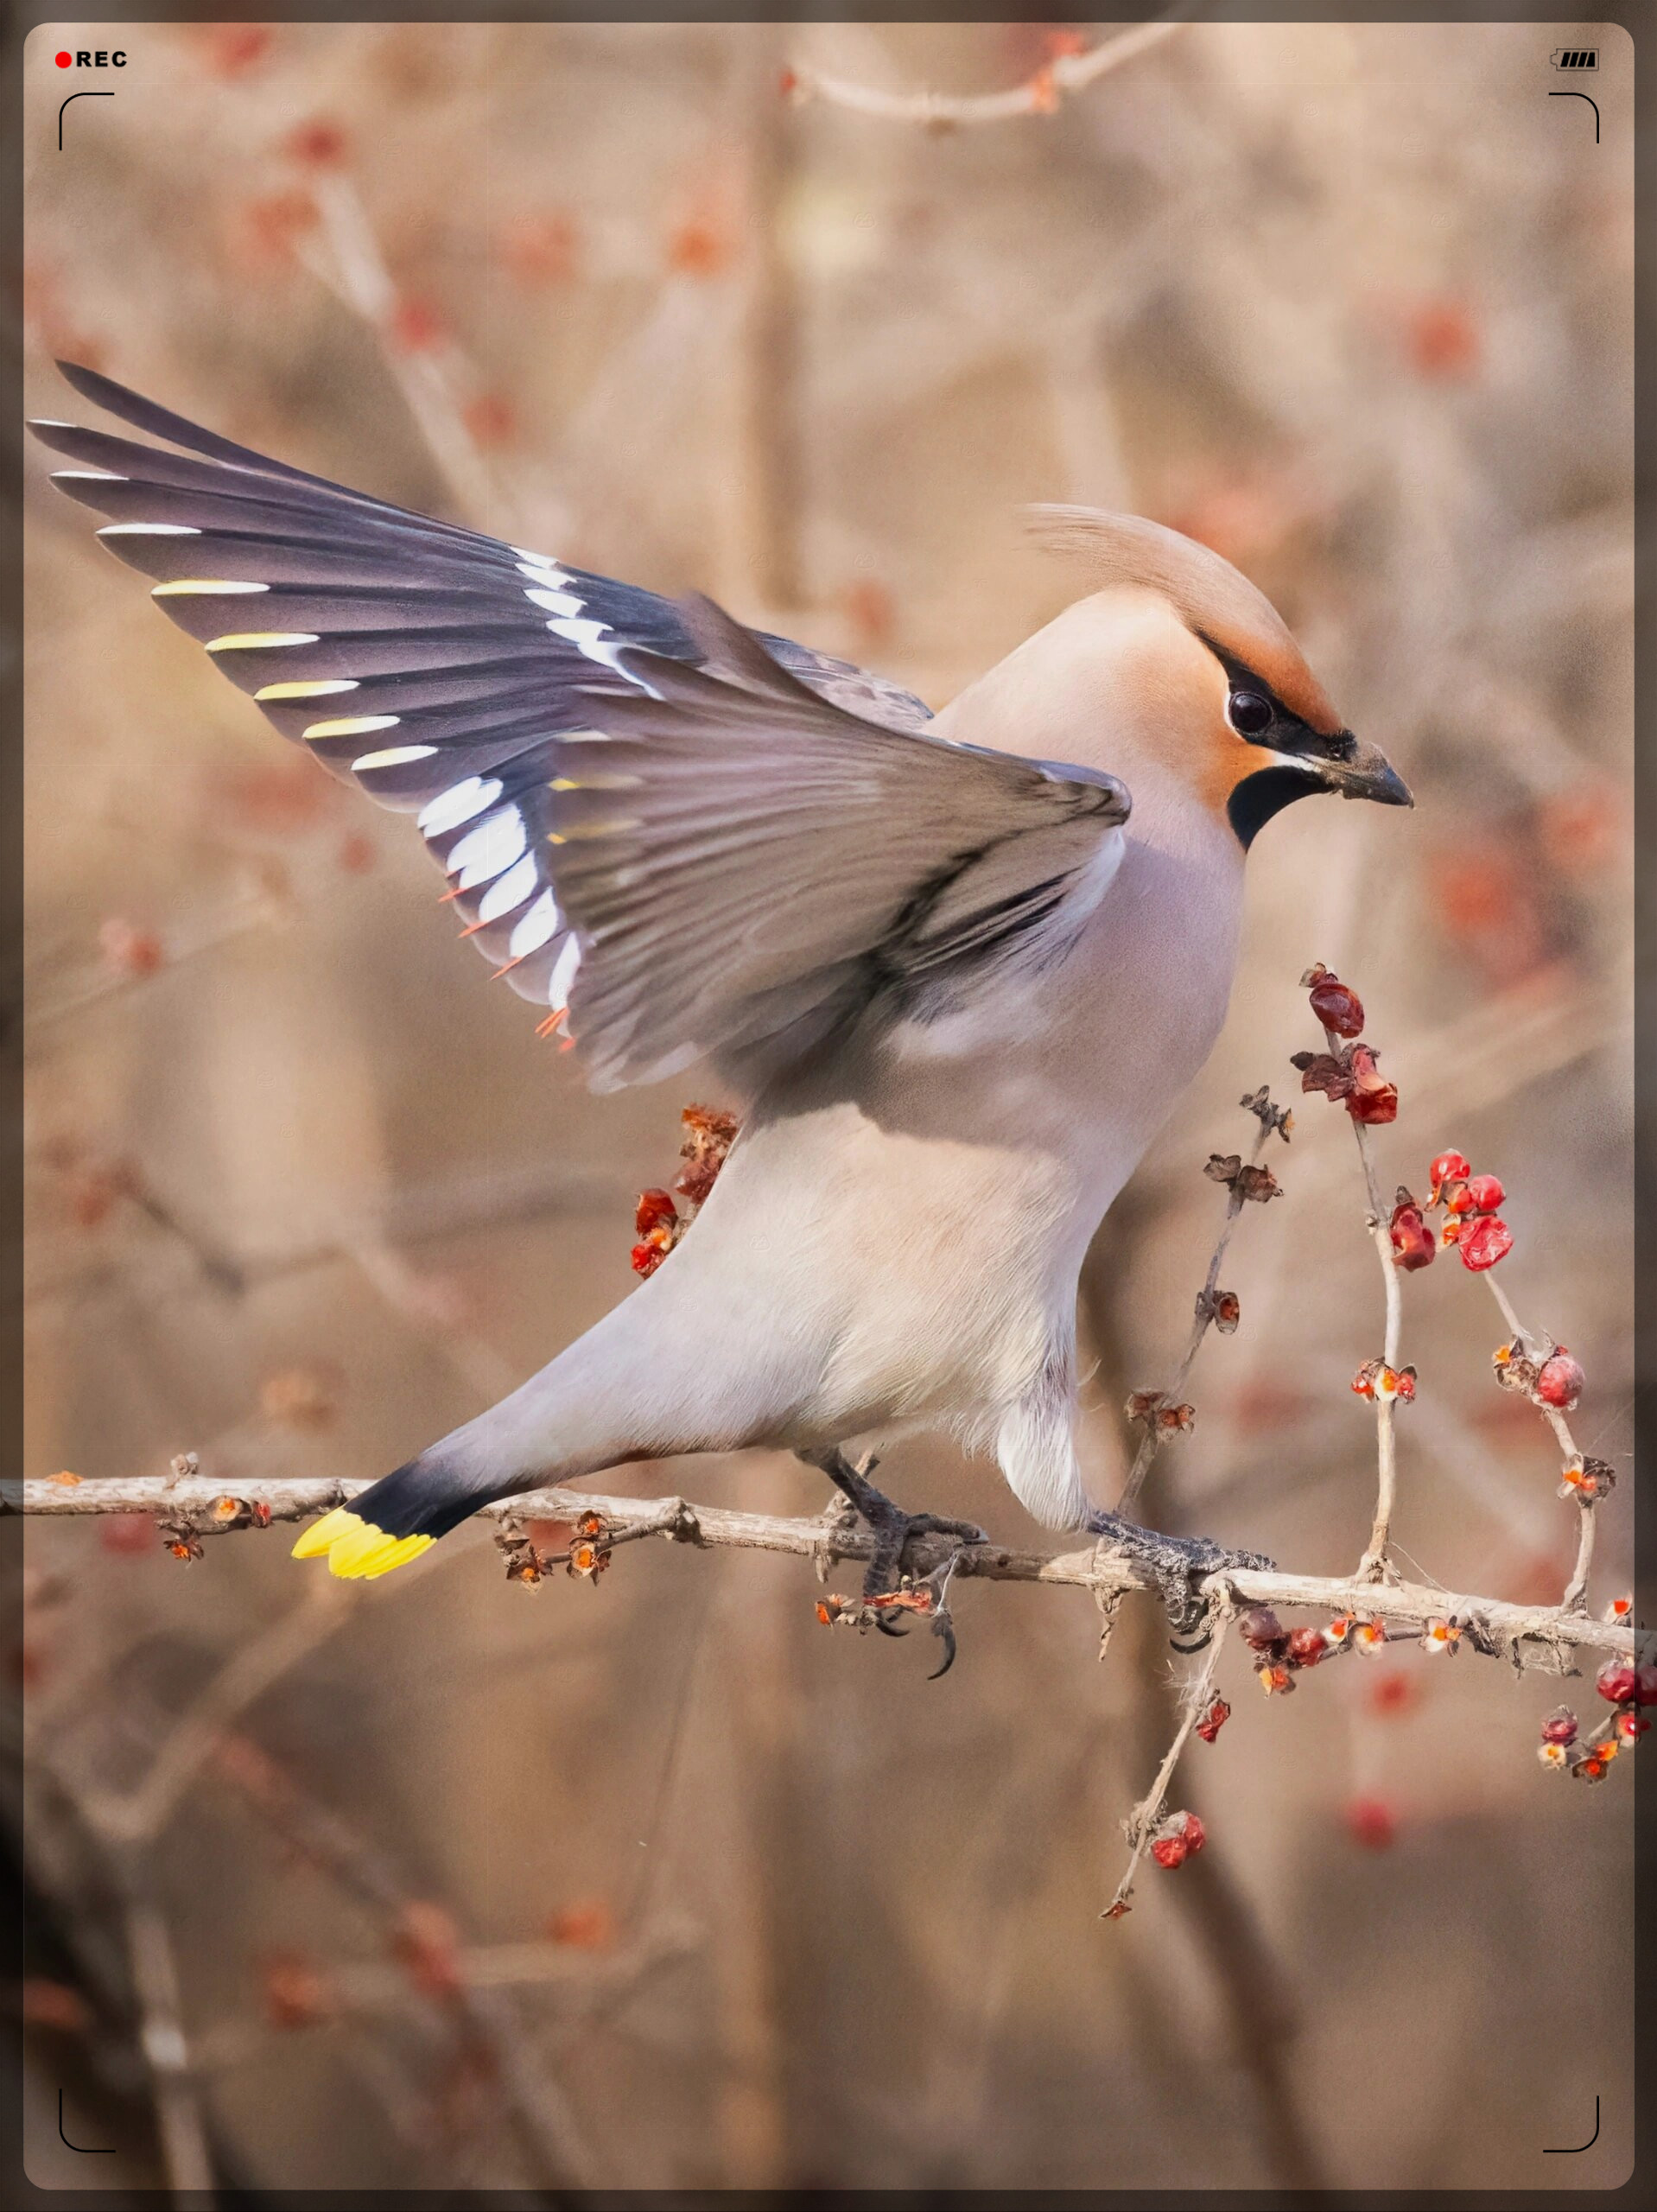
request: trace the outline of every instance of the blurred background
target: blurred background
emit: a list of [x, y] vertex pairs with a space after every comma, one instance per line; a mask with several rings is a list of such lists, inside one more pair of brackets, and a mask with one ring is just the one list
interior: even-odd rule
[[[1149, 514], [1218, 548], [1274, 597], [1346, 717], [1409, 778], [1418, 809], [1294, 808], [1260, 837], [1233, 1015], [1209, 1067], [1103, 1229], [1084, 1279], [1087, 1464], [1108, 1498], [1125, 1470], [1124, 1396], [1172, 1372], [1224, 1201], [1200, 1168], [1254, 1133], [1236, 1102], [1315, 1042], [1297, 978], [1320, 958], [1356, 985], [1403, 1104], [1377, 1141], [1387, 1189], [1454, 1144], [1508, 1185], [1508, 1295], [1587, 1367], [1578, 1442], [1630, 1473], [1631, 56], [1603, 32], [1597, 146], [1581, 104], [1546, 99], [1564, 26], [1311, 26], [1185, 23], [1074, 94], [1054, 78], [1110, 26], [135, 25], [117, 99], [73, 109], [60, 158], [51, 28], [22, 56], [29, 188], [23, 339], [30, 413], [86, 417], [49, 365], [67, 355], [283, 460], [855, 657], [939, 702], [1074, 596], [1076, 582], [1019, 544], [1021, 501], [1074, 500]], [[803, 1561], [638, 1545], [601, 1582], [515, 1586], [475, 1527], [382, 1584], [335, 1586], [288, 1563], [291, 1529], [232, 1535], [181, 1565], [139, 1516], [32, 1524], [11, 1657], [28, 1690], [5, 1814], [29, 1886], [28, 2172], [40, 2184], [85, 2183], [55, 2134], [115, 2149], [98, 2180], [280, 2187], [1608, 2187], [1629, 2168], [1631, 1780], [1561, 1785], [1533, 1757], [1540, 1718], [1592, 1688], [1401, 1649], [1262, 1700], [1237, 1652], [1221, 1675], [1237, 1714], [1176, 1782], [1210, 1844], [1107, 1925], [1127, 1814], [1169, 1740], [1174, 1665], [1153, 1607], [1127, 1604], [1101, 1667], [1096, 1611], [1079, 1592], [959, 1589], [960, 1662], [929, 1686], [936, 1645], [824, 1634]], [[371, 1478], [496, 1398], [627, 1293], [634, 1195], [671, 1177], [690, 1080], [599, 1102], [449, 927], [418, 839], [280, 743], [98, 545], [29, 457], [29, 1474], [160, 1478], [183, 1451], [232, 1489], [297, 1472]], [[1380, 1342], [1379, 1290], [1345, 1116], [1312, 1097], [1271, 1159], [1287, 1198], [1242, 1220], [1225, 1271], [1244, 1318], [1196, 1367], [1197, 1427], [1159, 1459], [1145, 1510], [1319, 1573], [1352, 1566], [1374, 1503], [1374, 1421], [1348, 1384]], [[1451, 1255], [1407, 1283], [1405, 1345], [1423, 1381], [1401, 1423], [1401, 1560], [1453, 1590], [1557, 1599], [1576, 1541], [1546, 1429], [1490, 1380], [1495, 1308]], [[791, 1462], [759, 1456], [636, 1469], [606, 1487], [809, 1513], [824, 1486]], [[994, 1471], [936, 1446], [893, 1455], [889, 1487], [1019, 1544], [1035, 1534]], [[848, 107], [817, 75], [882, 92], [1032, 90], [1030, 113], [947, 130]], [[1593, 1607], [1628, 1586], [1630, 1484], [1603, 1513]]]

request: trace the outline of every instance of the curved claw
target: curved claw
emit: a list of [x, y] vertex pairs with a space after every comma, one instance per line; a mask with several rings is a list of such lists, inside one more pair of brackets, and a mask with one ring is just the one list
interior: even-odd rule
[[907, 1635], [909, 1631], [909, 1623], [899, 1619], [886, 1612], [875, 1613], [874, 1624], [881, 1634], [899, 1638]]
[[949, 1617], [947, 1612], [937, 1615], [932, 1624], [932, 1633], [941, 1637], [944, 1643], [945, 1653], [941, 1664], [927, 1679], [931, 1681], [940, 1679], [949, 1671], [955, 1660], [957, 1647]]

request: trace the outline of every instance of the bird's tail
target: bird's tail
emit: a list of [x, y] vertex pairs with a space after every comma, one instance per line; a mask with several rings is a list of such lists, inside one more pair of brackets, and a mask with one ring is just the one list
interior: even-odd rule
[[373, 1579], [411, 1560], [485, 1503], [488, 1494], [461, 1476], [423, 1457], [405, 1464], [359, 1495], [350, 1507], [336, 1508], [303, 1532], [293, 1549], [293, 1557], [302, 1559], [326, 1554], [333, 1575], [352, 1579]]

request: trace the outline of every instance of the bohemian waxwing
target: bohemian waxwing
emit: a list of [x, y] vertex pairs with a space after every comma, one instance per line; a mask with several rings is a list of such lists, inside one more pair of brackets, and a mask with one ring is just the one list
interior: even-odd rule
[[877, 1527], [876, 1585], [893, 1573], [911, 1527], [844, 1454], [913, 1429], [943, 1427], [996, 1458], [1017, 1497], [1049, 1529], [1093, 1529], [1150, 1565], [1187, 1624], [1196, 1576], [1247, 1556], [1155, 1534], [1090, 1505], [1074, 1447], [1076, 1286], [1089, 1238], [1219, 1032], [1233, 976], [1247, 849], [1289, 801], [1317, 791], [1410, 804], [1387, 760], [1348, 733], [1273, 607], [1222, 557], [1151, 521], [1077, 509], [1038, 510], [1037, 533], [1089, 569], [1090, 590], [936, 715], [893, 683], [783, 639], [746, 631], [705, 599], [678, 603], [350, 490], [229, 442], [82, 367], [63, 366], [76, 391], [175, 450], [51, 421], [30, 427], [76, 466], [54, 474], [69, 496], [112, 518], [98, 534], [280, 730], [384, 804], [414, 815], [479, 948], [573, 1040], [595, 1089], [658, 1080], [705, 1060], [746, 1103], [740, 1133], [691, 1233], [629, 1298], [520, 1388], [309, 1529], [295, 1548], [349, 1576], [375, 1576], [414, 1556], [488, 1501], [640, 1459], [782, 1446], [826, 1471]]

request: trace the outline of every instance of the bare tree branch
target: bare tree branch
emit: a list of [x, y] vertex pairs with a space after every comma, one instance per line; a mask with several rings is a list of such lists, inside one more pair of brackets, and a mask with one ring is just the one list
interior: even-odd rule
[[[1635, 1657], [1654, 1634], [1560, 1607], [1540, 1607], [1407, 1583], [1377, 1586], [1357, 1576], [1319, 1579], [1273, 1569], [1227, 1571], [1203, 1586], [1217, 1598], [1228, 1586], [1247, 1604], [1296, 1608], [1425, 1627], [1445, 1618], [1472, 1624], [1474, 1647], [1558, 1670], [1579, 1649]], [[681, 1497], [637, 1499], [549, 1486], [486, 1505], [477, 1516], [507, 1530], [538, 1518], [575, 1523], [586, 1513], [600, 1516], [605, 1550], [654, 1535], [698, 1548], [757, 1549], [802, 1556], [822, 1565], [872, 1557], [875, 1539], [831, 1514], [798, 1519], [689, 1503]], [[0, 1513], [49, 1516], [157, 1513], [194, 1538], [273, 1522], [296, 1522], [347, 1503], [370, 1484], [320, 1478], [283, 1479], [240, 1498], [200, 1478], [164, 1486], [157, 1478], [63, 1483], [43, 1478], [0, 1484]], [[956, 1551], [952, 1541], [922, 1536], [911, 1541], [907, 1556], [917, 1577], [955, 1557], [958, 1578], [1073, 1587], [1109, 1599], [1132, 1590], [1156, 1591], [1154, 1579], [1124, 1556], [1090, 1542], [1085, 1549], [1050, 1555], [984, 1544]]]

